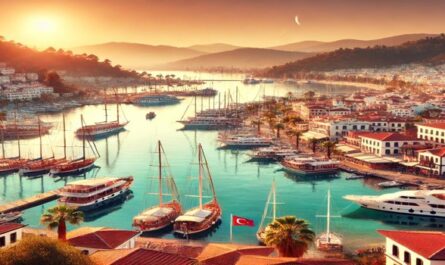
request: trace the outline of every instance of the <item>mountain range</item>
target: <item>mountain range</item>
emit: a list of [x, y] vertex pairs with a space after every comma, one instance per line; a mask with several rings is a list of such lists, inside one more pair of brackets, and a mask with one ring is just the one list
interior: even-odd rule
[[371, 40], [366, 40], [344, 39], [330, 42], [312, 41], [304, 41], [266, 48], [244, 47], [221, 43], [187, 46], [189, 47], [179, 47], [163, 45], [152, 45], [135, 43], [117, 42], [113, 42], [86, 46], [76, 47], [72, 49], [75, 53], [81, 53], [94, 54], [103, 59], [110, 59], [113, 63], [121, 65], [125, 67], [137, 69], [181, 70], [186, 69], [233, 68], [242, 70], [268, 67], [302, 59], [309, 57], [317, 53], [329, 52], [342, 48], [361, 48], [370, 47], [378, 45], [389, 46], [399, 45], [408, 41], [412, 41], [436, 35], [430, 34], [406, 34]]

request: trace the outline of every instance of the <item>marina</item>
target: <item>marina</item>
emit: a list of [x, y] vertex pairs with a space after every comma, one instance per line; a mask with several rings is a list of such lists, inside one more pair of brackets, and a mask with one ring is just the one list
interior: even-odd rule
[[[330, 220], [332, 230], [344, 236], [343, 245], [345, 249], [353, 249], [365, 246], [371, 243], [379, 243], [382, 239], [375, 233], [376, 229], [412, 228], [421, 229], [444, 229], [432, 225], [441, 224], [440, 220], [432, 224], [430, 220], [416, 219], [416, 225], [404, 221], [405, 216], [391, 213], [379, 215], [343, 199], [347, 194], [376, 195], [399, 190], [397, 188], [379, 189], [377, 181], [371, 178], [349, 180], [345, 178], [354, 174], [340, 171], [335, 174], [335, 178], [317, 178], [301, 176], [284, 172], [278, 163], [265, 163], [247, 162], [250, 158], [250, 150], [226, 149], [219, 149], [218, 131], [179, 130], [183, 125], [177, 122], [188, 105], [193, 105], [193, 98], [187, 98], [177, 104], [165, 106], [143, 106], [122, 104], [121, 108], [130, 121], [120, 133], [94, 140], [94, 144], [101, 155], [95, 160], [96, 169], [74, 176], [51, 177], [47, 175], [33, 178], [21, 177], [16, 173], [0, 177], [0, 204], [3, 205], [48, 191], [59, 189], [71, 182], [85, 179], [100, 178], [104, 176], [134, 176], [132, 188], [133, 196], [124, 201], [88, 214], [84, 224], [88, 226], [107, 226], [125, 229], [133, 229], [133, 218], [149, 207], [159, 203], [158, 197], [146, 195], [157, 191], [158, 187], [157, 179], [152, 178], [157, 175], [158, 167], [149, 165], [156, 165], [158, 160], [157, 154], [153, 153], [159, 139], [163, 144], [179, 193], [183, 209], [191, 209], [197, 205], [197, 198], [184, 195], [195, 194], [198, 189], [197, 147], [200, 142], [204, 149], [212, 174], [215, 189], [222, 212], [221, 222], [217, 228], [202, 236], [200, 240], [210, 242], [229, 242], [229, 219], [230, 213], [242, 215], [255, 221], [256, 228], [238, 228], [233, 240], [239, 243], [257, 244], [256, 232], [262, 216], [272, 180], [275, 179], [280, 202], [287, 206], [277, 209], [277, 216], [292, 215], [308, 220], [315, 232], [320, 233], [326, 230], [325, 220], [315, 216], [326, 213], [326, 199], [319, 194], [326, 194], [330, 186], [333, 212], [343, 217]], [[268, 96], [283, 96], [290, 92], [302, 94], [310, 89], [324, 94], [332, 93], [336, 94], [349, 93], [357, 89], [352, 87], [329, 87], [317, 84], [305, 84], [297, 86], [278, 83], [270, 84], [246, 85], [239, 83], [239, 102], [259, 101], [265, 89]], [[67, 145], [74, 147], [67, 153], [82, 154], [82, 140], [75, 136], [75, 130], [81, 127], [80, 115], [90, 122], [100, 120], [103, 115], [104, 105], [90, 105], [71, 109], [65, 112]], [[23, 222], [31, 227], [42, 228], [38, 221], [45, 210], [57, 204], [53, 199], [46, 203], [37, 205], [23, 212]], [[50, 133], [51, 142], [61, 143], [63, 138], [62, 113], [41, 115], [41, 120], [55, 124]], [[28, 157], [39, 153], [39, 140], [35, 138], [21, 141], [23, 157]], [[232, 82], [214, 82], [214, 87], [222, 94], [230, 90], [234, 96], [236, 88]], [[6, 154], [17, 155], [16, 141], [5, 141]], [[149, 236], [165, 238], [175, 238], [172, 232], [168, 231]], [[53, 147], [55, 157], [63, 157], [63, 149], [60, 144]], [[203, 111], [213, 106], [212, 101], [203, 100]], [[146, 119], [147, 112], [156, 112], [156, 118], [151, 120]], [[187, 113], [187, 117], [194, 116], [194, 111], [191, 107]], [[45, 154], [50, 153], [48, 149], [44, 149]], [[201, 103], [197, 107], [201, 112]]]

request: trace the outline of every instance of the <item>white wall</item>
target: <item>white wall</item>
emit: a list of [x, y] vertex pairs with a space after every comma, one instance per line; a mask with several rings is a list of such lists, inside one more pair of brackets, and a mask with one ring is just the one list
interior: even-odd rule
[[22, 238], [22, 236], [23, 228], [19, 228], [21, 229], [14, 230], [0, 235], [0, 238], [4, 237], [5, 239], [5, 246], [10, 246], [8, 245], [12, 244], [10, 240], [11, 236], [11, 234], [16, 233], [17, 237], [17, 241], [16, 242], [21, 240]]

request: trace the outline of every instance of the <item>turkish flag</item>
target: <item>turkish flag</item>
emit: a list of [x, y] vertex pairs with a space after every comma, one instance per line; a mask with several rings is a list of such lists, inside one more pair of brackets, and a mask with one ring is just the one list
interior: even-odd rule
[[254, 222], [253, 220], [242, 217], [237, 216], [233, 216], [232, 219], [232, 225], [235, 226], [254, 226]]

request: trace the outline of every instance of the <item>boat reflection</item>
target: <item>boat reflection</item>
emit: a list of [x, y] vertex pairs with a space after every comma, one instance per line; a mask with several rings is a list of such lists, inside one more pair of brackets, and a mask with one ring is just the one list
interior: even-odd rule
[[112, 205], [108, 205], [104, 207], [98, 209], [94, 211], [85, 213], [84, 218], [85, 222], [91, 222], [101, 218], [118, 210], [122, 208], [123, 204], [134, 197], [133, 193], [130, 189], [125, 196], [121, 199], [117, 201], [115, 201]]
[[360, 219], [377, 220], [384, 224], [391, 225], [397, 227], [416, 227], [416, 229], [426, 229], [441, 230], [445, 228], [445, 218], [440, 218], [421, 216], [417, 216], [405, 214], [393, 213], [378, 211], [361, 207], [347, 214], [342, 215], [343, 218]]

